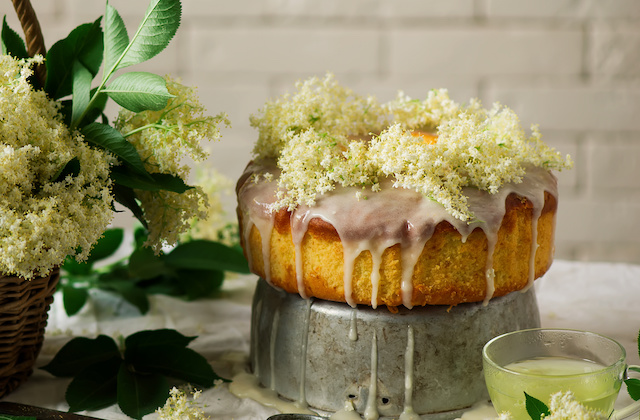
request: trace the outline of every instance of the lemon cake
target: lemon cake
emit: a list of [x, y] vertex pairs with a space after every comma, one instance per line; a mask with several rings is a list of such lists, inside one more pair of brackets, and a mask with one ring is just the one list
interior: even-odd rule
[[323, 79], [313, 78], [298, 83], [296, 92], [269, 102], [250, 121], [260, 131], [253, 158], [237, 183], [238, 211], [242, 245], [252, 271], [276, 287], [308, 297], [363, 305], [378, 306], [450, 305], [483, 301], [531, 286], [551, 265], [554, 252], [554, 232], [558, 200], [557, 183], [552, 171], [571, 167], [571, 161], [543, 143], [535, 126], [527, 137], [513, 111], [498, 105], [487, 111], [476, 99], [463, 106], [450, 99], [446, 90], [431, 90], [425, 100], [413, 100], [400, 92], [396, 100], [381, 105], [372, 97], [360, 97], [328, 75]]

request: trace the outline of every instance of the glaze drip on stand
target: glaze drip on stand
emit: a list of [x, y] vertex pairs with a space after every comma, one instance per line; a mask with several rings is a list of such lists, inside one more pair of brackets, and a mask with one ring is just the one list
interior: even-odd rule
[[[461, 412], [476, 403], [488, 399], [482, 374], [481, 349], [485, 342], [497, 335], [513, 330], [538, 327], [540, 323], [534, 289], [522, 293], [518, 292], [494, 299], [486, 306], [482, 302], [461, 304], [454, 307], [436, 306], [399, 308], [399, 313], [393, 314], [384, 308], [355, 307], [323, 300], [304, 300], [300, 296], [273, 289], [262, 279], [258, 282], [253, 304], [251, 360], [252, 369], [262, 387], [269, 388], [273, 385], [277, 394], [300, 408], [307, 408], [328, 415], [353, 407], [365, 419], [389, 418], [416, 419], [452, 419], [460, 416]], [[460, 392], [460, 383], [465, 383], [465, 392]], [[451, 333], [454, 325], [456, 333]]]

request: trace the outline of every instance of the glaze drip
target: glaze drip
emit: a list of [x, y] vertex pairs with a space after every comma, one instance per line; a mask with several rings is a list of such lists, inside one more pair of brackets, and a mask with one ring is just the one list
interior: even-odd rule
[[[486, 234], [488, 249], [485, 271], [487, 280], [485, 304], [492, 298], [495, 290], [494, 284], [493, 253], [497, 243], [498, 233], [506, 211], [505, 202], [508, 195], [514, 193], [529, 200], [533, 204], [532, 243], [529, 265], [528, 288], [535, 278], [534, 268], [537, 245], [537, 223], [543, 209], [545, 191], [557, 198], [557, 186], [555, 177], [547, 170], [536, 167], [529, 167], [521, 183], [507, 183], [496, 194], [466, 186], [462, 192], [468, 199], [469, 207], [476, 218], [470, 222], [462, 221], [447, 213], [443, 206], [414, 191], [394, 188], [391, 179], [380, 180], [381, 191], [368, 193], [366, 199], [357, 200], [356, 193], [363, 191], [353, 187], [338, 187], [329, 193], [318, 196], [313, 207], [301, 205], [291, 212], [290, 222], [295, 254], [295, 267], [298, 292], [303, 297], [307, 297], [304, 282], [304, 266], [302, 252], [302, 244], [311, 220], [318, 218], [327, 222], [335, 228], [343, 245], [343, 287], [345, 301], [354, 308], [356, 303], [353, 297], [353, 273], [355, 260], [362, 252], [370, 252], [373, 267], [371, 279], [371, 306], [375, 308], [378, 304], [378, 291], [380, 279], [380, 264], [384, 250], [397, 244], [401, 247], [401, 284], [402, 304], [408, 308], [412, 308], [413, 278], [415, 266], [427, 242], [432, 236], [438, 223], [448, 222], [460, 233], [464, 242], [475, 229], [481, 229]], [[262, 176], [258, 183], [247, 181], [239, 189], [239, 210], [242, 214], [244, 240], [246, 244], [253, 226], [257, 227], [262, 239], [262, 250], [266, 280], [270, 282], [271, 275], [269, 266], [270, 242], [275, 216], [269, 209], [276, 199], [277, 177], [280, 171], [273, 165], [259, 165], [251, 163], [246, 169], [246, 173], [259, 175], [268, 172], [273, 174], [273, 181], [265, 181]]]

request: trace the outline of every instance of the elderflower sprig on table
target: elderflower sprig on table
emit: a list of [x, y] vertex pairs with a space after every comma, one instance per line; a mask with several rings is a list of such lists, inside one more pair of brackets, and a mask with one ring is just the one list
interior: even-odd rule
[[170, 396], [163, 407], [157, 409], [156, 412], [161, 420], [205, 420], [210, 418], [206, 416], [202, 408], [197, 402], [202, 392], [198, 390], [191, 392], [191, 401], [186, 392], [175, 387], [170, 390]]
[[387, 178], [393, 180], [393, 187], [414, 190], [440, 203], [454, 217], [467, 222], [473, 218], [462, 189], [469, 185], [495, 194], [504, 183], [522, 181], [527, 165], [559, 170], [572, 167], [570, 156], [563, 158], [558, 152], [543, 143], [537, 126], [532, 127], [530, 136], [526, 135], [513, 111], [496, 103], [491, 110], [485, 110], [477, 99], [464, 106], [451, 100], [446, 89], [432, 90], [423, 101], [411, 99], [401, 92], [395, 100], [381, 105], [372, 97], [363, 98], [338, 84], [330, 73], [323, 81], [313, 78], [298, 84], [296, 93], [266, 104], [259, 114], [252, 116], [250, 123], [260, 131], [254, 152], [256, 160], [276, 159], [281, 172], [278, 182], [277, 200], [272, 207], [273, 212], [286, 207], [290, 211], [300, 205], [313, 205], [318, 197], [340, 186], [361, 188], [358, 194], [363, 196], [362, 190], [379, 191], [381, 180]]
[[[29, 31], [30, 45], [40, 45], [44, 56], [23, 61], [29, 57], [25, 41], [3, 21], [0, 42], [2, 53], [2, 116], [0, 120], [0, 154], [2, 190], [0, 224], [0, 274], [17, 274], [26, 278], [46, 274], [64, 261], [66, 255], [76, 255], [79, 261], [85, 259], [113, 216], [114, 201], [129, 209], [148, 231], [148, 245], [158, 254], [165, 245], [175, 245], [197, 218], [205, 216], [207, 199], [202, 189], [188, 185], [189, 167], [182, 163], [185, 156], [199, 162], [207, 156], [200, 142], [220, 139], [219, 124], [229, 124], [225, 115], [207, 116], [193, 90], [171, 79], [146, 72], [122, 72], [125, 68], [149, 60], [166, 48], [180, 26], [181, 0], [151, 0], [138, 28], [130, 39], [118, 11], [107, 2], [104, 16], [76, 28], [65, 38], [57, 42], [45, 53], [40, 31]], [[123, 108], [114, 126], [110, 125], [104, 111], [109, 98]], [[30, 67], [33, 63], [40, 65], [34, 75]]]

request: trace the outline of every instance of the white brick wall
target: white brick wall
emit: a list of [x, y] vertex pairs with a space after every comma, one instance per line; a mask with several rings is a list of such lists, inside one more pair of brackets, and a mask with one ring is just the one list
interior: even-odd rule
[[[290, 89], [296, 80], [332, 71], [345, 83], [360, 92], [376, 94], [380, 100], [389, 100], [400, 89], [419, 99], [431, 88], [446, 87], [458, 102], [476, 95], [488, 104], [497, 100], [518, 112], [524, 124], [539, 123], [545, 139], [561, 151], [572, 155], [576, 163], [574, 170], [559, 174], [561, 196], [557, 230], [557, 257], [574, 259], [640, 262], [640, 0], [183, 0], [183, 27], [166, 52], [141, 68], [161, 73], [170, 72], [199, 87], [201, 98], [213, 114], [225, 110], [234, 124], [215, 147], [210, 163], [235, 179], [249, 159], [255, 135], [247, 120], [266, 100]], [[77, 24], [91, 21], [104, 12], [103, 0], [33, 0], [49, 44], [67, 34]], [[132, 32], [147, 6], [144, 0], [111, 0]], [[4, 2], [0, 12], [7, 15], [10, 26], [19, 29], [9, 2]]]

